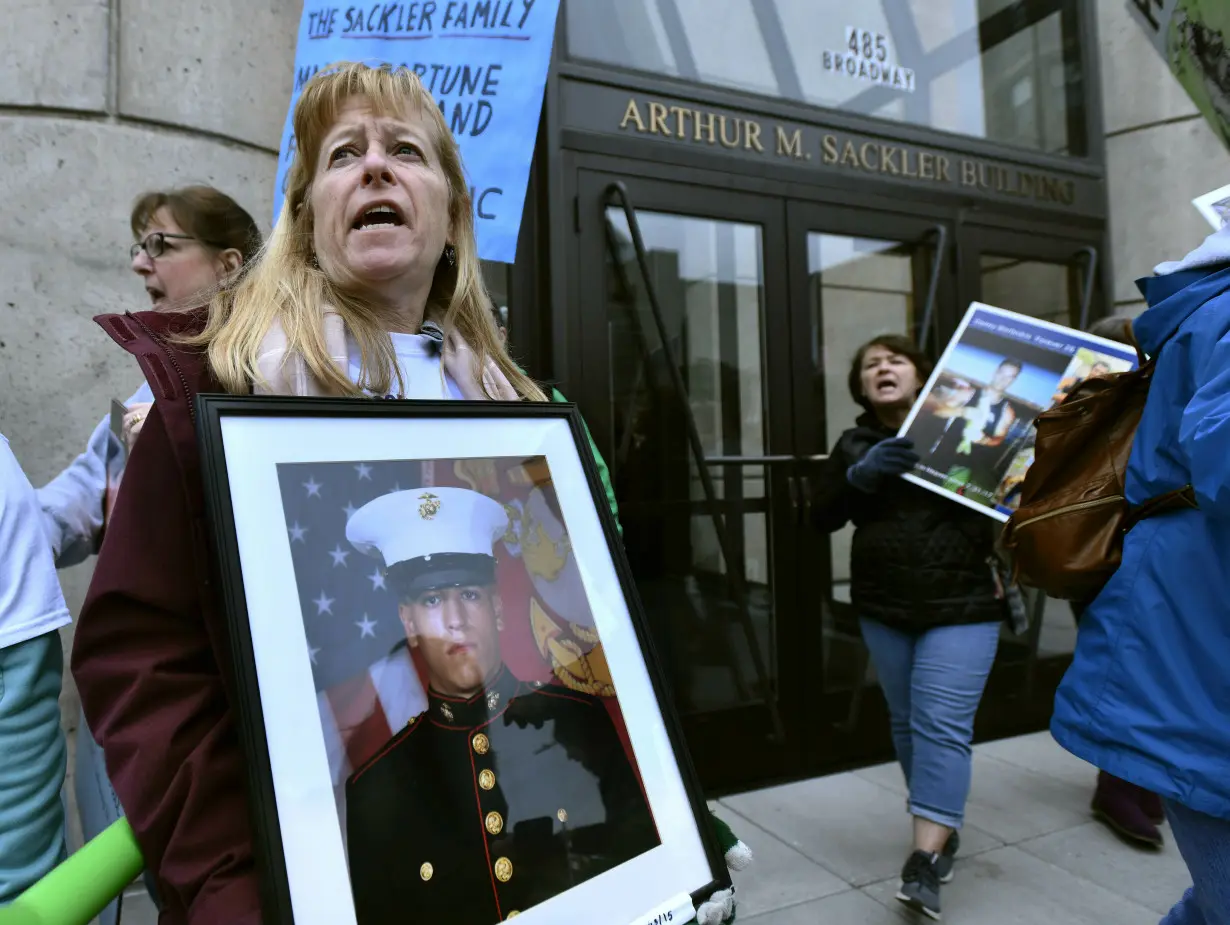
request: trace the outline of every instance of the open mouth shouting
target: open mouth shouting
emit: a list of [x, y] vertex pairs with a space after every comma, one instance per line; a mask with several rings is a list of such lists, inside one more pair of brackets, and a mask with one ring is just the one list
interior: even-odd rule
[[400, 210], [394, 205], [390, 203], [378, 203], [367, 206], [352, 222], [351, 229], [358, 231], [388, 229], [405, 226], [406, 222]]
[[883, 372], [877, 375], [873, 386], [877, 395], [883, 397], [888, 397], [900, 391], [900, 383], [896, 375], [890, 372]]

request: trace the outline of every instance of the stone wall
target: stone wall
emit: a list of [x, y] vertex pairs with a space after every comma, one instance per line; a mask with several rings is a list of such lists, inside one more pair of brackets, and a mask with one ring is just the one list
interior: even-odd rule
[[1213, 230], [1190, 203], [1193, 198], [1230, 182], [1230, 156], [1176, 80], [1171, 75], [1128, 10], [1126, 0], [1097, 0], [1100, 58], [1110, 217], [1110, 233], [1114, 278], [1113, 299], [1116, 312], [1133, 315], [1145, 308], [1134, 280], [1150, 274], [1157, 263], [1183, 256]]
[[[134, 198], [144, 190], [194, 182], [210, 183], [237, 199], [268, 233], [278, 144], [290, 92], [300, 3], [295, 0], [221, 0], [208, 4], [120, 0], [44, 0], [7, 10], [0, 36], [0, 427], [34, 485], [45, 484], [80, 452], [96, 423], [109, 412], [110, 398], [126, 399], [142, 381], [139, 369], [90, 319], [98, 313], [148, 308], [143, 286], [129, 268], [129, 212]], [[71, 609], [76, 614], [89, 581], [93, 562], [60, 573]], [[64, 707], [66, 726], [74, 730], [79, 710], [67, 671]], [[71, 643], [71, 630], [64, 635], [66, 653]]]

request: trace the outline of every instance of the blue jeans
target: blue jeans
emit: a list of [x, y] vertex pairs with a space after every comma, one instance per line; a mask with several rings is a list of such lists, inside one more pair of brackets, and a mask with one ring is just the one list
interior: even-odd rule
[[1165, 810], [1176, 841], [1193, 880], [1193, 886], [1162, 920], [1160, 925], [1230, 925], [1230, 820], [1205, 815], [1170, 800], [1164, 800]]
[[890, 712], [892, 737], [909, 793], [909, 813], [957, 830], [962, 827], [971, 778], [971, 745], [975, 715], [997, 651], [1001, 623], [997, 622], [937, 627], [919, 634], [904, 633], [871, 619], [860, 619], [863, 637], [877, 672]]
[[65, 815], [61, 791], [65, 779], [67, 752], [59, 704], [62, 683], [63, 657], [59, 633], [53, 632], [0, 649], [0, 906], [9, 903], [66, 858]]

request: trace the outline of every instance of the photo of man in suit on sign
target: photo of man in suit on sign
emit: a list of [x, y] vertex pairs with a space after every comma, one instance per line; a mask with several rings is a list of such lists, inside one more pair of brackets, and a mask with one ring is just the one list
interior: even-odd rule
[[661, 844], [639, 777], [600, 698], [557, 685], [521, 682], [508, 668], [501, 653], [503, 606], [497, 584], [494, 546], [509, 533], [509, 514], [503, 505], [479, 492], [461, 488], [427, 487], [382, 494], [359, 509], [349, 518], [345, 536], [356, 549], [377, 559], [397, 597], [399, 617], [426, 684], [428, 707], [345, 781], [346, 835], [351, 883], [359, 925], [393, 925], [404, 922], [447, 922], [451, 925], [495, 925]]

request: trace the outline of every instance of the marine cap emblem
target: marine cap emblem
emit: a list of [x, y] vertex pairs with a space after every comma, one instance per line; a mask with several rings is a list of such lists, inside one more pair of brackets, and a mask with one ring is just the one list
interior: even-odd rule
[[441, 506], [441, 502], [438, 495], [427, 492], [419, 496], [419, 500], [422, 502], [419, 507], [419, 513], [421, 518], [427, 520], [432, 520], [439, 511]]

